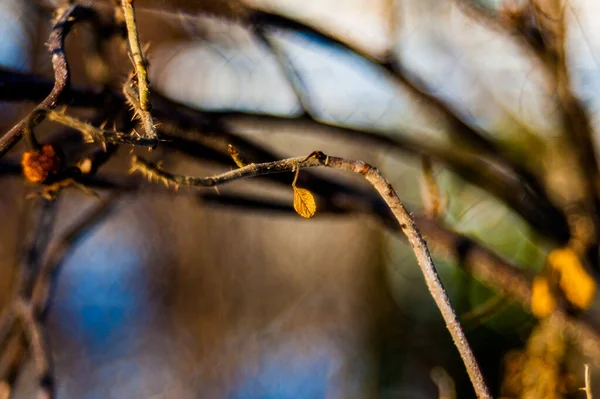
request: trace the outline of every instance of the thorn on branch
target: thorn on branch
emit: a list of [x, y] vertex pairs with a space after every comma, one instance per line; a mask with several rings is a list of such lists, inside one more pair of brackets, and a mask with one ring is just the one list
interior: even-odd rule
[[140, 120], [144, 129], [146, 134], [146, 138], [153, 140], [153, 145], [149, 148], [154, 149], [158, 144], [158, 136], [155, 125], [151, 113], [149, 82], [147, 68], [148, 64], [143, 55], [143, 51], [139, 40], [138, 31], [133, 3], [133, 0], [121, 0], [121, 4], [126, 25], [131, 58], [134, 72], [125, 84], [123, 88], [123, 92], [126, 97], [128, 103], [134, 111], [134, 117]]

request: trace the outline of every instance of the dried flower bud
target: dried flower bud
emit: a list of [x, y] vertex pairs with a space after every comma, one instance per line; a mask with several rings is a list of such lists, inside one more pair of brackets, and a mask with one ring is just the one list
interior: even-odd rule
[[59, 156], [51, 145], [46, 144], [38, 151], [28, 151], [24, 153], [21, 162], [24, 175], [28, 181], [38, 184], [45, 182], [50, 175], [55, 175], [59, 172], [61, 165], [61, 157]]

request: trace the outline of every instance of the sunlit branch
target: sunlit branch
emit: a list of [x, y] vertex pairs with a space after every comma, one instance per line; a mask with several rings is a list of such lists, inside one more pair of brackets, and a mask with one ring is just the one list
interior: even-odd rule
[[427, 246], [411, 216], [404, 207], [392, 186], [377, 169], [361, 161], [345, 159], [326, 155], [318, 150], [306, 157], [291, 158], [278, 161], [257, 164], [253, 164], [218, 175], [206, 177], [193, 177], [171, 174], [160, 169], [155, 165], [137, 158], [133, 159], [132, 170], [138, 170], [150, 178], [162, 181], [168, 185], [198, 187], [212, 187], [243, 178], [267, 174], [291, 172], [306, 168], [321, 167], [326, 167], [348, 171], [363, 175], [368, 182], [372, 185], [386, 203], [412, 247], [427, 284], [428, 288], [444, 319], [456, 346], [460, 353], [474, 388], [479, 398], [492, 398], [464, 333], [437, 272]]

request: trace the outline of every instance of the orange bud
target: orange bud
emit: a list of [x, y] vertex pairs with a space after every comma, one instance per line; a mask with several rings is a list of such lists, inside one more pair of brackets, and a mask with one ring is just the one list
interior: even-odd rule
[[38, 151], [34, 150], [25, 152], [21, 161], [23, 173], [27, 180], [33, 183], [39, 184], [45, 182], [49, 176], [57, 174], [60, 169], [61, 163], [61, 159], [54, 149], [51, 145], [46, 144]]

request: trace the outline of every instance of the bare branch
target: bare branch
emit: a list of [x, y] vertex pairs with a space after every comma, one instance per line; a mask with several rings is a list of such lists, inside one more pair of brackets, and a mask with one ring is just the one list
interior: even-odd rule
[[276, 173], [291, 172], [302, 168], [321, 167], [328, 167], [352, 172], [363, 175], [368, 182], [374, 187], [386, 203], [412, 247], [430, 292], [444, 319], [456, 346], [460, 353], [478, 398], [492, 398], [468, 342], [439, 277], [426, 244], [417, 228], [413, 219], [404, 207], [392, 186], [377, 169], [361, 161], [350, 160], [326, 155], [318, 150], [306, 157], [291, 158], [278, 161], [258, 164], [252, 164], [220, 175], [209, 177], [191, 177], [170, 174], [159, 169], [154, 165], [134, 157], [132, 170], [138, 170], [152, 178], [177, 185], [212, 187], [246, 177]]
[[[76, 23], [83, 20], [96, 18], [96, 13], [92, 8], [78, 4], [74, 4], [63, 10], [57, 19], [52, 29], [48, 43], [49, 51], [52, 56], [52, 62], [55, 78], [54, 86], [51, 92], [38, 106], [49, 109], [55, 108], [63, 99], [64, 93], [70, 86], [70, 72], [64, 49], [65, 38]], [[8, 132], [0, 138], [0, 158], [16, 144], [21, 139], [27, 119], [23, 119]]]

